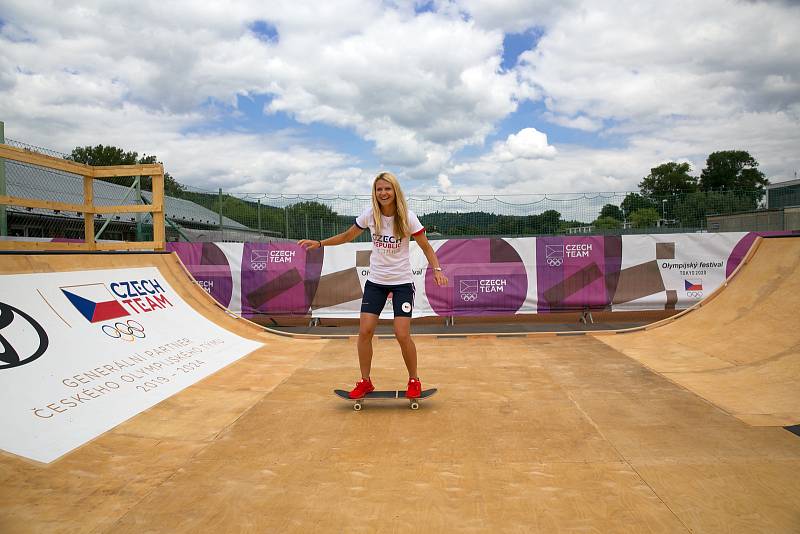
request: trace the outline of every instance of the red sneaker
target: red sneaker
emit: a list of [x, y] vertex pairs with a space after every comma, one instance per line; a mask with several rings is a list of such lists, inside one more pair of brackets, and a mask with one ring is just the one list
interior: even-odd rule
[[369, 378], [366, 379], [362, 378], [356, 384], [355, 388], [349, 392], [349, 398], [354, 399], [358, 399], [364, 397], [368, 393], [375, 390], [375, 388]]
[[418, 378], [411, 378], [408, 383], [408, 386], [406, 394], [406, 398], [419, 398], [421, 394], [421, 384]]

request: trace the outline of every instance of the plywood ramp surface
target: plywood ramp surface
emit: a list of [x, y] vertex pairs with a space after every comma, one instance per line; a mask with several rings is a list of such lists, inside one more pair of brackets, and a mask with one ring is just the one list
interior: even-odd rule
[[752, 258], [717, 296], [698, 309], [654, 329], [622, 335], [599, 337], [603, 342], [701, 396], [744, 421], [756, 425], [794, 425], [800, 423], [800, 238], [762, 239]]
[[[186, 300], [214, 321], [264, 341], [265, 346], [47, 466], [0, 453], [0, 529], [1, 533], [54, 532], [142, 533], [155, 532], [403, 532], [796, 533], [800, 527], [800, 437], [776, 427], [752, 427], [594, 337], [416, 339], [423, 386], [439, 387], [439, 393], [412, 412], [403, 401], [367, 403], [360, 413], [331, 392], [353, 383], [358, 373], [355, 340], [299, 340], [263, 334], [245, 321], [228, 317], [182, 277], [180, 264], [169, 258], [111, 258], [85, 261], [91, 266], [155, 264]], [[399, 348], [394, 339], [377, 339], [372, 378], [379, 388], [401, 388], [407, 379]], [[61, 260], [30, 257], [19, 269], [70, 270]]]

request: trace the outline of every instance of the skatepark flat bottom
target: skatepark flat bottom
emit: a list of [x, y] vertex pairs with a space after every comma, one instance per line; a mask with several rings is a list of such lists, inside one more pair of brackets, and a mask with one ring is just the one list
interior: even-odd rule
[[[799, 305], [800, 240], [784, 241], [757, 253], [751, 275], [736, 280], [711, 304], [662, 328], [624, 335], [416, 338], [422, 386], [441, 390], [417, 412], [397, 408], [394, 402], [376, 402], [360, 413], [331, 395], [331, 387], [352, 385], [358, 376], [356, 339], [297, 339], [266, 333], [220, 311], [168, 256], [12, 258], [3, 263], [4, 272], [52, 272], [80, 268], [156, 266], [186, 302], [221, 326], [266, 345], [47, 465], [0, 452], [0, 533], [76, 532], [121, 533], [166, 532], [461, 532], [800, 533], [800, 436], [781, 427], [800, 424], [800, 398], [797, 387], [800, 333], [780, 322], [795, 316]], [[376, 337], [371, 379], [378, 390], [405, 384], [407, 375], [396, 340]]]
[[[330, 384], [350, 384], [358, 373], [354, 340], [305, 341], [274, 339], [265, 347], [49, 465], [36, 465], [6, 454], [0, 460], [0, 532], [173, 532], [234, 531], [271, 532], [395, 532], [405, 530], [479, 532], [797, 532], [800, 518], [800, 438], [780, 427], [751, 427], [594, 338], [419, 338], [418, 342], [423, 384], [435, 384], [441, 391], [418, 412], [397, 409], [394, 403], [376, 402], [360, 414], [331, 395]], [[403, 383], [405, 371], [396, 341], [376, 340], [373, 380], [378, 388]]]

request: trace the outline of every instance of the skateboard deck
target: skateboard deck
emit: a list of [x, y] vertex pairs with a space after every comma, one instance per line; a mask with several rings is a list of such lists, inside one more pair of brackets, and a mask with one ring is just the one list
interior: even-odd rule
[[420, 401], [433, 395], [439, 390], [435, 388], [425, 390], [421, 391], [420, 397], [413, 399], [407, 399], [405, 396], [406, 390], [374, 391], [369, 393], [359, 399], [353, 399], [349, 398], [349, 392], [344, 390], [334, 390], [335, 394], [342, 399], [350, 401], [354, 403], [354, 410], [360, 411], [365, 400], [370, 400], [400, 399], [409, 401], [411, 409], [416, 410], [420, 407]]

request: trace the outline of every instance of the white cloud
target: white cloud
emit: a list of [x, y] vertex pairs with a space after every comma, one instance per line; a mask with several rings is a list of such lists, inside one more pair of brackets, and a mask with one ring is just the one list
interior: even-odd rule
[[[285, 111], [305, 123], [319, 121], [353, 129], [366, 139], [375, 142], [378, 156], [387, 162], [404, 166], [425, 168], [430, 161], [446, 161], [451, 153], [467, 144], [480, 143], [496, 123], [516, 108], [515, 93], [517, 86], [515, 76], [499, 73], [500, 49], [503, 34], [478, 29], [474, 24], [429, 13], [411, 18], [403, 18], [398, 12], [385, 11], [358, 32], [346, 32], [323, 41], [305, 43], [321, 53], [309, 56], [306, 49], [295, 47], [291, 39], [283, 40], [274, 51], [280, 60], [276, 68], [266, 64], [265, 71], [273, 82], [275, 96], [268, 111]], [[284, 27], [281, 19], [275, 21], [279, 31]]]
[[481, 26], [513, 33], [520, 33], [532, 27], [549, 25], [561, 14], [581, 3], [573, 0], [565, 0], [558, 2], [543, 0], [456, 0], [455, 4], [474, 18]]
[[522, 54], [521, 76], [545, 93], [550, 111], [571, 116], [582, 113], [592, 118], [636, 121], [656, 116], [717, 117], [741, 111], [758, 111], [783, 107], [797, 100], [798, 94], [794, 89], [800, 74], [800, 57], [795, 52], [800, 46], [800, 33], [795, 31], [800, 18], [797, 9], [788, 9], [778, 4], [746, 4], [717, 0], [683, 5], [678, 8], [672, 3], [621, 2], [601, 5], [589, 2], [585, 9], [561, 18], [550, 27], [536, 49]]
[[573, 117], [555, 114], [550, 112], [543, 113], [543, 116], [548, 122], [569, 128], [579, 130], [590, 132], [595, 132], [601, 130], [603, 127], [603, 122], [600, 120], [590, 118], [584, 115], [580, 115]]
[[463, 194], [483, 194], [512, 195], [554, 193], [577, 193], [597, 191], [623, 191], [636, 189], [636, 185], [643, 175], [640, 170], [651, 165], [653, 154], [644, 152], [632, 153], [625, 150], [608, 150], [586, 149], [566, 146], [559, 151], [556, 158], [508, 159], [497, 156], [497, 149], [491, 154], [472, 161], [455, 165], [448, 171], [453, 184], [453, 190]]
[[[2, 43], [13, 61], [2, 62], [1, 86], [14, 85], [10, 96], [24, 95], [30, 113], [57, 114], [73, 131], [89, 133], [82, 110], [101, 109], [111, 119], [120, 107], [133, 106], [145, 114], [164, 114], [189, 127], [183, 117], [200, 113], [213, 120], [205, 106], [208, 102], [236, 103], [236, 95], [272, 94], [267, 113], [284, 112], [304, 124], [319, 122], [352, 130], [376, 146], [376, 156], [389, 164], [432, 176], [463, 146], [482, 142], [498, 121], [515, 109], [517, 82], [513, 75], [499, 73], [502, 33], [481, 29], [470, 21], [432, 13], [415, 16], [408, 10], [385, 9], [380, 2], [341, 1], [336, 3], [273, 2], [268, 5], [258, 2], [188, 4], [151, 1], [110, 7], [102, 2], [87, 2], [64, 8], [58, 18], [26, 2], [11, 3], [4, 19], [15, 20], [2, 31], [8, 37], [12, 28], [25, 28], [30, 40]], [[278, 38], [265, 43], [246, 28], [255, 21], [263, 21], [275, 27]], [[54, 108], [70, 104], [73, 118]], [[10, 102], [0, 112], [8, 117]]]
[[[771, 179], [791, 178], [800, 165], [800, 31], [800, 8], [790, 3], [710, 0], [698, 3], [495, 0], [436, 0], [434, 13], [415, 14], [415, 0], [340, 0], [336, 2], [273, 1], [112, 3], [95, 1], [41, 3], [5, 0], [0, 29], [0, 119], [6, 122], [6, 136], [66, 151], [77, 145], [104, 143], [159, 155], [179, 181], [199, 186], [275, 192], [364, 192], [377, 163], [396, 172], [416, 190], [447, 192], [549, 192], [633, 189], [652, 166], [667, 160], [690, 160], [698, 173], [709, 151], [735, 148], [751, 151]], [[265, 123], [277, 121], [276, 112], [295, 119], [295, 130], [265, 133], [249, 124], [244, 133], [234, 106], [238, 96], [267, 96]], [[304, 126], [319, 123], [348, 130], [372, 146], [374, 162], [334, 150]], [[534, 26], [544, 32], [535, 49], [524, 53], [516, 70], [501, 72], [503, 32], [524, 32]], [[525, 99], [542, 104], [546, 110], [499, 143], [483, 146]], [[277, 36], [265, 41], [248, 29], [257, 20], [275, 29]], [[595, 148], [611, 137], [618, 148]], [[571, 139], [562, 128], [580, 133]]]
[[494, 148], [495, 152], [501, 154], [501, 159], [525, 159], [546, 158], [555, 156], [556, 152], [555, 147], [548, 145], [547, 136], [534, 128], [525, 128], [517, 133], [509, 135], [504, 146]]
[[[714, 151], [735, 149], [748, 150], [761, 164], [760, 168], [774, 182], [794, 179], [793, 169], [800, 169], [800, 156], [794, 147], [800, 146], [800, 110], [796, 109], [791, 112], [769, 113], [748, 113], [713, 120], [703, 119], [672, 121], [656, 133], [634, 134], [626, 147], [601, 149], [567, 145], [560, 146], [556, 155], [548, 158], [527, 159], [520, 157], [507, 157], [509, 141], [498, 143], [491, 153], [454, 165], [446, 171], [452, 184], [451, 191], [463, 194], [522, 194], [636, 191], [639, 183], [651, 168], [667, 161], [685, 161], [691, 164], [694, 175], [699, 175], [705, 164], [706, 157]], [[771, 132], [766, 137], [762, 132]]]
[[[301, 140], [280, 136], [260, 136], [243, 134], [223, 133], [218, 134], [193, 135], [186, 139], [163, 139], [160, 153], [164, 153], [164, 162], [177, 176], [188, 175], [203, 177], [203, 187], [213, 189], [220, 187], [232, 192], [300, 193], [307, 192], [322, 194], [340, 193], [353, 194], [360, 193], [353, 178], [363, 175], [363, 171], [353, 171], [352, 162], [347, 156], [331, 151], [304, 147]], [[233, 158], [223, 157], [228, 154], [232, 154], [241, 159], [232, 165]]]
[[437, 178], [438, 187], [441, 193], [446, 194], [451, 193], [452, 183], [448, 176], [441, 172]]

